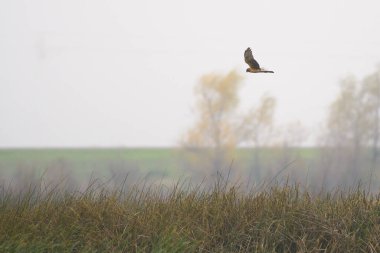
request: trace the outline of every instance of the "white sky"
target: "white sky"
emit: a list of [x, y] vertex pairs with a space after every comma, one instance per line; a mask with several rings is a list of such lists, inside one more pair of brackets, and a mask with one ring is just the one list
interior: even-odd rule
[[[201, 0], [185, 1], [69, 0], [5, 0], [0, 2], [0, 147], [93, 146], [176, 146], [180, 135], [194, 123], [194, 88], [201, 75], [212, 72], [223, 73], [235, 69], [246, 77], [241, 92], [241, 104], [244, 109], [257, 103], [259, 98], [265, 93], [275, 96], [278, 102], [276, 117], [277, 123], [282, 124], [297, 120], [310, 127], [316, 127], [323, 121], [329, 104], [337, 93], [339, 80], [348, 74], [353, 74], [360, 78], [374, 71], [380, 60], [380, 0], [333, 1], [329, 0], [311, 1], [297, 0], [279, 1], [207, 1]], [[264, 74], [260, 75], [246, 74], [243, 53], [248, 46], [252, 47], [255, 57], [262, 66], [275, 71], [274, 75]]]

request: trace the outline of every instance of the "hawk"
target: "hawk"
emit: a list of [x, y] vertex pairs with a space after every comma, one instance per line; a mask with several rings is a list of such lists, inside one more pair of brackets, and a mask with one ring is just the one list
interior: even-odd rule
[[249, 66], [249, 68], [247, 68], [246, 72], [255, 73], [273, 73], [275, 72], [267, 70], [260, 68], [260, 67], [259, 63], [254, 59], [252, 52], [252, 51], [249, 47], [245, 50], [244, 55], [245, 61]]

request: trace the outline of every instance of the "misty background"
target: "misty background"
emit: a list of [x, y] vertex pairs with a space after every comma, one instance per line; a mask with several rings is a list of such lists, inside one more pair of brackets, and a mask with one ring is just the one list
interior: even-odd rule
[[223, 73], [234, 69], [245, 75], [246, 64], [243, 59], [243, 52], [248, 46], [252, 47], [255, 57], [262, 66], [275, 71], [275, 75], [247, 75], [240, 95], [243, 107], [249, 105], [266, 92], [276, 97], [278, 104], [276, 116], [279, 123], [298, 120], [311, 127], [317, 126], [325, 116], [328, 105], [337, 94], [338, 81], [347, 74], [353, 74], [360, 78], [373, 71], [380, 58], [378, 25], [380, 21], [380, 7], [377, 1], [321, 1], [313, 3], [301, 1], [239, 1], [234, 3], [227, 1], [193, 1], [189, 3], [166, 1], [21, 1], [17, 0], [0, 2], [0, 141], [1, 147], [122, 146], [177, 146], [178, 136], [192, 123], [193, 88], [203, 74], [213, 72]]
[[[58, 173], [82, 170], [82, 178], [86, 178], [92, 170], [109, 170], [112, 176], [131, 170], [138, 174], [152, 173], [159, 177], [187, 175], [193, 173], [205, 176], [233, 166], [236, 178], [247, 178], [256, 181], [274, 176], [289, 163], [296, 161], [289, 173], [296, 179], [333, 184], [371, 178], [378, 183], [378, 123], [374, 122], [380, 108], [367, 101], [376, 101], [380, 58], [380, 4], [376, 1], [329, 1], [307, 2], [299, 0], [282, 1], [194, 1], [187, 3], [166, 0], [162, 1], [25, 1], [0, 1], [0, 148], [0, 166], [3, 175], [13, 175], [15, 171], [54, 169]], [[162, 152], [162, 146], [173, 150], [154, 160], [148, 151], [145, 156], [117, 149], [111, 156], [98, 153], [76, 160], [69, 154], [52, 154], [42, 162], [41, 153], [12, 153], [12, 148], [64, 148], [135, 148], [154, 147], [155, 152]], [[224, 115], [217, 125], [224, 128], [207, 128], [214, 111], [203, 112], [201, 108], [204, 101], [218, 102], [225, 94], [232, 94], [235, 100], [217, 113]], [[273, 70], [275, 74], [247, 74], [243, 54], [246, 47], [251, 47], [255, 57], [262, 67]], [[258, 134], [256, 126], [261, 126], [257, 112], [265, 103], [265, 98], [270, 99], [263, 129]], [[215, 100], [202, 100], [202, 89], [217, 95]], [[234, 90], [218, 89], [218, 83], [227, 83]], [[214, 133], [227, 132], [219, 141]], [[352, 122], [364, 122], [359, 126], [351, 126]], [[354, 115], [368, 115], [361, 120]], [[337, 133], [348, 133], [336, 139]], [[341, 178], [346, 171], [350, 178]], [[369, 93], [375, 100], [366, 99]], [[334, 119], [353, 119], [348, 121]]]

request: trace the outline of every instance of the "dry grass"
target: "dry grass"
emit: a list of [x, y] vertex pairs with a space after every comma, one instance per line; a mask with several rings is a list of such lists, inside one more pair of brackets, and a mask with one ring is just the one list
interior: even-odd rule
[[61, 191], [57, 188], [34, 186], [19, 194], [8, 190], [3, 186], [0, 190], [0, 252], [380, 252], [380, 207], [379, 196], [368, 195], [360, 187], [352, 191], [344, 192], [339, 190], [311, 195], [308, 191], [303, 190], [297, 185], [272, 186], [260, 191], [243, 192], [238, 185], [228, 186], [220, 181], [206, 191], [203, 187], [179, 183], [172, 188], [151, 186], [130, 187], [128, 191], [109, 191], [92, 185], [84, 193]]

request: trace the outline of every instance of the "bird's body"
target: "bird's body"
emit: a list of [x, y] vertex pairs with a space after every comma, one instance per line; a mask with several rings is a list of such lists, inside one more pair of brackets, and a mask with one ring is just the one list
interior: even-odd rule
[[259, 64], [254, 58], [252, 52], [253, 51], [249, 48], [247, 48], [244, 53], [244, 57], [245, 61], [249, 66], [249, 68], [247, 68], [246, 72], [255, 73], [275, 73], [272, 71], [266, 70], [261, 68]]

